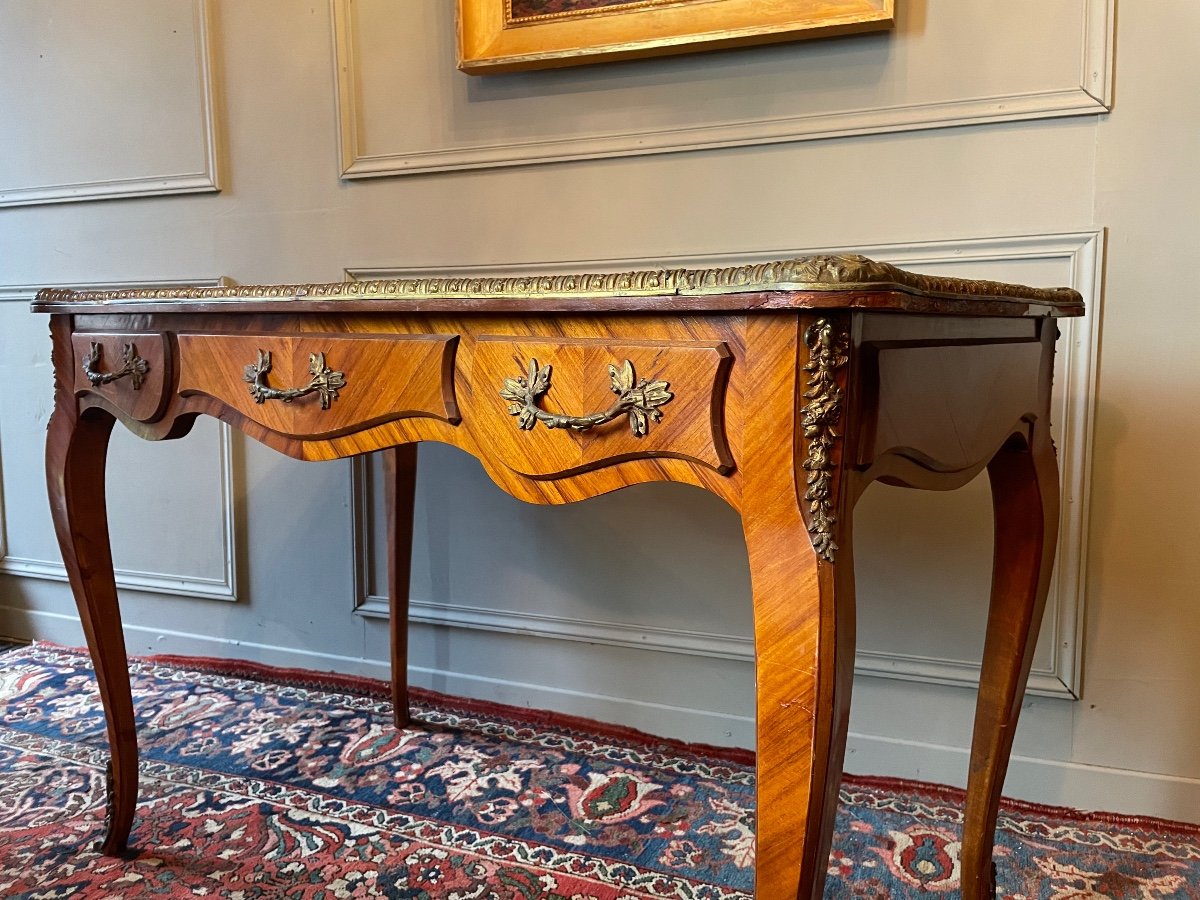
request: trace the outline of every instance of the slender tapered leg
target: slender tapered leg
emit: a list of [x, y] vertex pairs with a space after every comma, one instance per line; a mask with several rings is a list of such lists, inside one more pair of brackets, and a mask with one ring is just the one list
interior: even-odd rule
[[993, 495], [995, 544], [992, 592], [971, 755], [962, 854], [962, 893], [964, 900], [979, 900], [995, 896], [995, 879], [991, 858], [999, 803], [1018, 718], [1046, 600], [1056, 544], [1058, 515], [1058, 475], [1054, 450], [1048, 432], [1048, 418], [1041, 418], [1032, 427], [1031, 440], [1015, 439], [1006, 444], [987, 466]]
[[[853, 671], [854, 606], [849, 514], [840, 467], [846, 334], [837, 320], [819, 319], [801, 331], [782, 322], [761, 325], [749, 344], [757, 351], [772, 353], [756, 370], [754, 379], [760, 400], [747, 422], [742, 515], [750, 564], [755, 624], [757, 712], [757, 792], [756, 897], [760, 900], [820, 900], [826, 876], [843, 763]], [[806, 361], [799, 340], [809, 347]]]
[[417, 461], [417, 444], [409, 444], [382, 450], [384, 461], [386, 504], [388, 523], [388, 570], [393, 713], [396, 727], [401, 728], [409, 725], [408, 678], [407, 674], [409, 595], [413, 530], [413, 517]]
[[111, 758], [108, 773], [106, 831], [99, 848], [105, 856], [123, 853], [132, 825], [138, 790], [138, 751], [125, 644], [123, 636], [109, 541], [105, 496], [105, 468], [107, 448], [114, 420], [110, 414], [94, 408], [78, 415], [71, 395], [62, 389], [48, 430], [46, 464], [51, 509], [63, 559], [94, 665], [101, 699], [106, 716]]

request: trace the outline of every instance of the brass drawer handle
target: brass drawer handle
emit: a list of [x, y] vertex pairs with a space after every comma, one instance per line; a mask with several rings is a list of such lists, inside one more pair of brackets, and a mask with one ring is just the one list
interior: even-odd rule
[[94, 387], [110, 383], [124, 377], [129, 377], [134, 390], [140, 390], [150, 366], [146, 360], [137, 355], [135, 344], [131, 342], [124, 345], [123, 350], [124, 365], [121, 369], [113, 372], [101, 372], [97, 369], [102, 357], [102, 346], [96, 342], [91, 342], [90, 351], [84, 360], [82, 368], [87, 379]]
[[338, 397], [339, 390], [346, 384], [344, 373], [330, 370], [326, 363], [324, 352], [310, 354], [309, 368], [312, 378], [305, 387], [285, 389], [273, 388], [266, 383], [266, 377], [271, 369], [271, 352], [259, 349], [257, 362], [246, 366], [244, 380], [250, 384], [250, 393], [259, 404], [269, 400], [279, 400], [286, 403], [315, 392], [319, 394], [321, 409], [327, 410]]
[[626, 359], [621, 369], [611, 363], [608, 368], [613, 392], [619, 399], [606, 411], [579, 416], [573, 416], [550, 413], [537, 407], [536, 402], [549, 391], [552, 366], [548, 364], [540, 369], [537, 359], [530, 358], [528, 375], [505, 379], [505, 385], [499, 392], [500, 396], [509, 401], [508, 412], [517, 418], [518, 428], [531, 431], [539, 420], [548, 428], [569, 428], [580, 433], [626, 415], [634, 436], [641, 437], [647, 433], [649, 420], [662, 421], [662, 412], [659, 408], [673, 399], [674, 395], [667, 389], [669, 385], [664, 381], [637, 380], [631, 361]]

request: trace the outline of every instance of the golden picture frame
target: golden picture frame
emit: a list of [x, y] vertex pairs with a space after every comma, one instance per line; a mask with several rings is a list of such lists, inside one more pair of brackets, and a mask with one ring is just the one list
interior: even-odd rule
[[675, 54], [886, 29], [894, 24], [894, 0], [637, 0], [458, 0], [458, 68], [473, 75], [568, 66], [605, 61]]

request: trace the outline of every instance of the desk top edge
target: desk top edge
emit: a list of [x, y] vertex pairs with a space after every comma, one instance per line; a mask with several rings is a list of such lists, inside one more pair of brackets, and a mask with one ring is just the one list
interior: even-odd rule
[[[68, 313], [157, 311], [197, 312], [251, 305], [259, 312], [266, 305], [281, 312], [330, 303], [353, 305], [363, 311], [376, 306], [415, 311], [448, 311], [447, 301], [466, 311], [603, 311], [610, 309], [657, 311], [710, 309], [728, 311], [865, 305], [853, 298], [866, 292], [899, 294], [948, 301], [985, 301], [987, 309], [976, 314], [1079, 316], [1083, 311], [1082, 295], [1069, 288], [1038, 288], [998, 282], [916, 274], [860, 255], [822, 255], [726, 268], [650, 270], [600, 274], [507, 276], [503, 277], [460, 276], [324, 283], [212, 287], [133, 288], [105, 291], [46, 288], [39, 291], [32, 307], [35, 312]], [[838, 302], [830, 293], [845, 294], [845, 303]]]

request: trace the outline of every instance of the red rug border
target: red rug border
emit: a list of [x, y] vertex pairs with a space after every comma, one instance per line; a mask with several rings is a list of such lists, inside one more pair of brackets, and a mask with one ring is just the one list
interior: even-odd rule
[[[454, 696], [423, 688], [409, 687], [410, 698], [449, 709], [482, 716], [514, 720], [535, 726], [585, 733], [636, 745], [638, 748], [744, 766], [755, 766], [754, 750], [717, 746], [659, 737], [640, 730], [548, 710]], [[129, 657], [133, 660], [200, 670], [231, 677], [249, 677], [286, 686], [338, 690], [384, 700], [391, 698], [391, 683], [379, 679], [239, 660], [172, 654], [153, 654]], [[1053, 818], [1084, 826], [1105, 826], [1162, 836], [1166, 833], [1185, 840], [1200, 841], [1200, 825], [1148, 816], [1083, 810], [1002, 797], [1001, 813]], [[843, 787], [925, 795], [935, 800], [962, 806], [966, 791], [952, 786], [897, 777], [843, 774]], [[91, 658], [87, 649], [38, 640], [33, 645], [74, 652]]]

